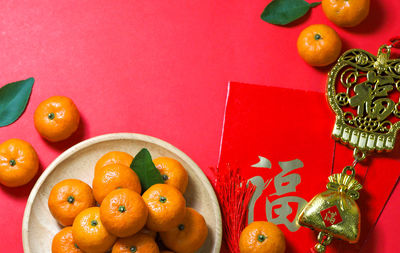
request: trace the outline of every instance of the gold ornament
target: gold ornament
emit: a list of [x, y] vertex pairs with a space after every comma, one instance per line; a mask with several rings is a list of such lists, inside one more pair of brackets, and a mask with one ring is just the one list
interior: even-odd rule
[[368, 154], [374, 151], [390, 151], [394, 148], [397, 132], [400, 128], [400, 60], [390, 60], [391, 46], [384, 45], [379, 48], [377, 57], [361, 49], [353, 49], [346, 52], [339, 58], [337, 64], [333, 67], [328, 76], [327, 87], [327, 96], [330, 106], [336, 114], [336, 118], [332, 136], [337, 140], [349, 146], [354, 149], [353, 153], [354, 161], [352, 166], [345, 167], [341, 173], [330, 176], [326, 191], [316, 195], [312, 200], [307, 203], [298, 218], [298, 224], [319, 231], [318, 242], [314, 247], [317, 252], [324, 252], [334, 237], [353, 243], [357, 243], [360, 236], [360, 226], [361, 214], [356, 201], [359, 197], [358, 191], [362, 189], [361, 185], [355, 178], [355, 165], [360, 161], [364, 160]]
[[344, 143], [365, 153], [373, 151], [388, 151], [393, 150], [397, 132], [400, 127], [400, 102], [399, 98], [400, 88], [400, 60], [390, 60], [391, 46], [384, 45], [379, 48], [377, 57], [361, 49], [353, 49], [346, 52], [340, 57], [337, 63], [330, 72], [328, 76], [328, 80], [327, 93], [329, 104], [336, 114], [336, 120], [333, 132], [333, 137]]
[[[308, 227], [319, 231], [318, 239], [319, 243], [314, 248], [319, 252], [325, 252], [325, 248], [331, 241], [333, 236], [347, 241], [350, 243], [355, 243], [359, 240], [360, 222], [360, 211], [356, 201], [359, 197], [358, 191], [363, 187], [354, 177], [356, 172], [353, 167], [348, 166], [344, 168], [343, 172], [339, 174], [334, 174], [329, 177], [329, 183], [326, 185], [328, 190], [317, 195], [310, 201], [306, 205], [299, 216], [298, 221], [299, 225]], [[348, 172], [352, 173], [349, 176]]]

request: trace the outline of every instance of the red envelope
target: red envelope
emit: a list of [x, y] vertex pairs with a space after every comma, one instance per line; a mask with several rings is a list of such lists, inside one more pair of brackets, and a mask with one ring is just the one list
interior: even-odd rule
[[[296, 217], [300, 212], [302, 207], [315, 195], [326, 190], [329, 175], [333, 172], [338, 173], [345, 167], [353, 163], [352, 150], [335, 142], [331, 136], [335, 115], [330, 109], [324, 94], [320, 93], [235, 83], [230, 83], [229, 87], [219, 162], [219, 166], [223, 166], [228, 163], [232, 166], [238, 166], [243, 176], [254, 183], [257, 188], [249, 207], [249, 223], [253, 220], [268, 220], [278, 225], [285, 234], [288, 248], [287, 252], [310, 252], [316, 242], [317, 232], [296, 225]], [[350, 245], [337, 239], [329, 246], [327, 252], [357, 252], [375, 223], [399, 176], [400, 161], [394, 158], [394, 154], [398, 154], [397, 149], [390, 154], [379, 155], [366, 164], [359, 164], [356, 168], [358, 180], [362, 183], [364, 188], [360, 191], [360, 198], [357, 202], [360, 207], [362, 218], [360, 243]]]

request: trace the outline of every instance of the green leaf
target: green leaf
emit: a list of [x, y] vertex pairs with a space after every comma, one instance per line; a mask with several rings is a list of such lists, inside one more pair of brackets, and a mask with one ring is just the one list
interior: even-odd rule
[[29, 79], [8, 84], [0, 88], [0, 127], [6, 126], [11, 124], [17, 120], [21, 116], [25, 109], [29, 99], [32, 89], [34, 82], [34, 78], [27, 78]]
[[152, 160], [151, 156], [149, 152], [146, 148], [143, 148], [135, 157], [132, 162], [130, 166], [136, 173], [138, 176], [140, 180], [142, 188], [142, 192], [146, 191], [150, 187], [155, 184], [164, 183], [164, 181], [162, 178], [161, 174], [157, 168], [155, 166]]
[[311, 9], [312, 8], [317, 6], [321, 4], [321, 2], [314, 2], [310, 4]]
[[314, 7], [320, 4], [320, 2], [310, 4], [303, 0], [274, 0], [269, 4], [268, 4], [261, 15], [261, 19], [271, 24], [284, 25], [288, 24], [294, 21], [303, 16], [308, 12], [310, 8]]

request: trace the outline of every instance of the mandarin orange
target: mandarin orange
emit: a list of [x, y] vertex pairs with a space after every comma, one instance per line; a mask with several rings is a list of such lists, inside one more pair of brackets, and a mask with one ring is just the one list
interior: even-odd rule
[[312, 25], [304, 29], [300, 34], [297, 41], [297, 47], [299, 55], [309, 64], [312, 66], [326, 66], [334, 62], [339, 56], [341, 52], [342, 44], [341, 40], [339, 36], [334, 29], [326, 25], [322, 24], [315, 24], [317, 25]]
[[24, 185], [28, 183], [36, 174], [38, 170], [39, 166], [39, 160], [37, 154], [32, 146], [28, 142], [18, 139], [10, 139], [0, 144], [0, 183], [6, 186], [11, 187], [16, 187]]
[[73, 227], [72, 232], [75, 242], [81, 250], [82, 249], [85, 253], [96, 253], [105, 252], [110, 249], [113, 245], [117, 238], [106, 230], [100, 219], [100, 207], [92, 207], [85, 210], [78, 214], [73, 223]]
[[141, 194], [141, 186], [140, 181], [136, 173], [130, 168], [126, 166], [118, 164], [110, 164], [105, 166], [95, 174], [93, 181], [93, 190], [94, 196], [97, 202], [101, 204], [104, 198], [111, 192], [116, 189], [123, 188], [127, 188]]
[[368, 16], [370, 7], [370, 0], [322, 0], [322, 7], [323, 11], [328, 19], [337, 25], [343, 27], [353, 27], [359, 24]]
[[124, 189], [117, 189], [108, 194], [104, 199], [100, 207], [100, 214], [101, 220], [105, 228], [111, 233], [119, 237], [128, 237], [140, 231], [145, 226], [148, 215], [148, 209], [142, 197], [136, 192], [126, 188]]
[[83, 251], [79, 249], [78, 245], [75, 242], [73, 238], [72, 231], [72, 226], [69, 226], [64, 228], [55, 235], [52, 242], [52, 253], [83, 253]]
[[208, 235], [208, 229], [204, 217], [195, 210], [191, 208], [186, 208], [185, 217], [183, 221], [179, 225], [168, 231], [164, 232], [160, 232], [160, 234], [162, 241], [166, 247], [173, 250], [177, 253], [193, 253], [200, 249], [204, 243]]
[[163, 231], [167, 231], [176, 227], [182, 222], [185, 216], [186, 207], [185, 209], [186, 202], [181, 192], [174, 187], [166, 184], [155, 184], [148, 189], [142, 196], [149, 210], [149, 213], [146, 226], [151, 230], [158, 232]]
[[61, 225], [66, 226], [72, 225], [75, 218], [80, 212], [90, 207], [94, 206], [95, 202], [92, 190], [90, 186], [80, 180], [76, 179], [66, 179], [56, 184], [52, 189], [49, 196], [48, 201], [48, 206], [50, 211], [53, 216]]
[[118, 164], [123, 165], [129, 168], [133, 160], [133, 157], [129, 154], [125, 152], [117, 151], [111, 151], [102, 156], [97, 162], [95, 166], [95, 174], [102, 168], [107, 165], [114, 164]]
[[159, 253], [159, 249], [156, 242], [155, 241], [151, 236], [146, 234], [139, 233], [130, 237], [118, 239], [114, 245], [112, 251], [112, 253]]
[[75, 104], [70, 98], [62, 96], [54, 96], [47, 99], [40, 103], [36, 110], [34, 114], [34, 123], [37, 130], [41, 136], [49, 141], [54, 142], [64, 140], [71, 136], [78, 128], [80, 120], [79, 112]]
[[284, 253], [286, 248], [285, 238], [282, 232], [275, 224], [268, 222], [261, 221], [257, 221], [248, 225], [242, 232], [239, 241], [240, 253], [257, 253], [261, 252], [276, 253]]
[[160, 172], [162, 176], [165, 183], [173, 186], [183, 193], [185, 193], [188, 183], [188, 174], [184, 167], [176, 160], [172, 158], [166, 157], [160, 157], [153, 160], [154, 165], [155, 165]]

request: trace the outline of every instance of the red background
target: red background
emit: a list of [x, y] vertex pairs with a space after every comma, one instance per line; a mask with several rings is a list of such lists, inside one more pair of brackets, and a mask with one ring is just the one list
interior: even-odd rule
[[[343, 29], [336, 27], [324, 17], [321, 7], [317, 7], [303, 19], [288, 27], [273, 26], [262, 21], [259, 17], [263, 9], [269, 1], [254, 0], [250, 1], [181, 0], [169, 1], [156, 0], [150, 1], [62, 1], [33, 0], [29, 1], [2, 1], [0, 16], [0, 85], [34, 76], [36, 80], [27, 110], [16, 123], [0, 129], [0, 142], [10, 138], [20, 138], [32, 143], [40, 157], [42, 171], [57, 156], [68, 147], [84, 139], [105, 133], [120, 132], [136, 132], [151, 135], [166, 140], [184, 151], [207, 173], [209, 167], [217, 164], [227, 85], [229, 80], [258, 84], [310, 90], [324, 92], [327, 68], [314, 69], [306, 64], [297, 56], [296, 41], [299, 32], [311, 23], [326, 23], [335, 28], [344, 41], [344, 50], [357, 47], [376, 53], [379, 46], [387, 41], [390, 36], [399, 35], [400, 15], [400, 0], [372, 0], [371, 13], [365, 22], [353, 29]], [[73, 99], [80, 110], [83, 122], [78, 132], [69, 140], [61, 143], [50, 144], [40, 138], [33, 126], [33, 113], [39, 102], [53, 95], [64, 95]], [[19, 189], [0, 188], [0, 247], [2, 252], [22, 252], [21, 227], [23, 212], [32, 183]], [[400, 192], [398, 188], [391, 199], [373, 235], [382, 243], [366, 248], [365, 252], [395, 252], [398, 247], [395, 230], [399, 226], [398, 215]]]

